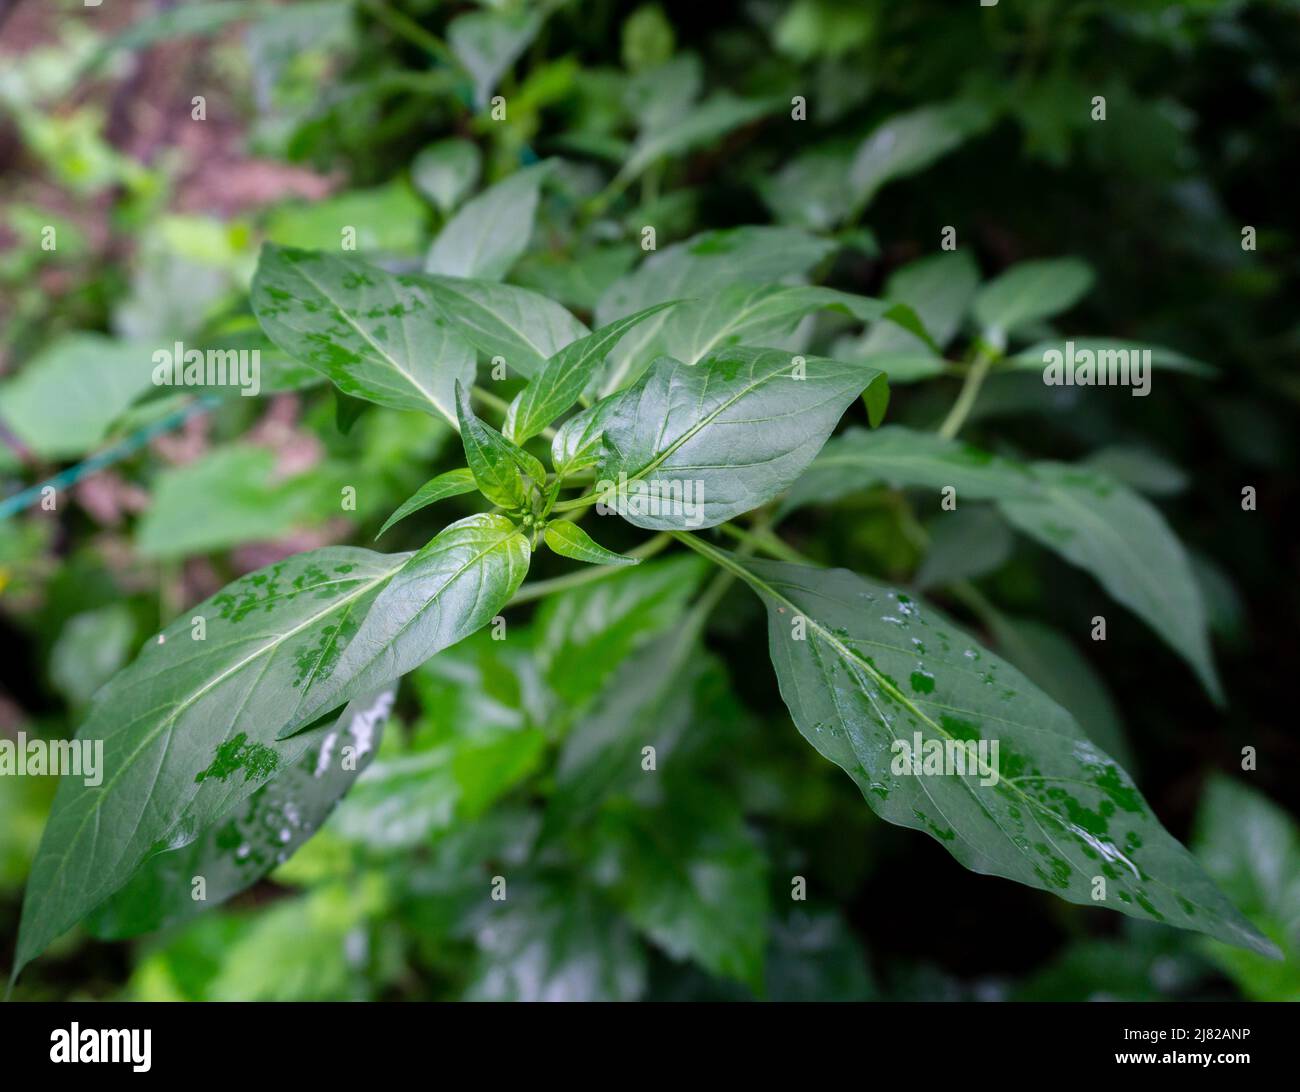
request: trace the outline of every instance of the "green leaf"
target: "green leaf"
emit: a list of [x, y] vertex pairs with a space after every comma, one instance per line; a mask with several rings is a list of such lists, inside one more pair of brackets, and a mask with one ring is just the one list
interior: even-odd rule
[[[330, 674], [342, 639], [373, 604], [381, 588], [411, 555], [387, 556], [349, 547], [334, 547], [302, 554], [241, 578], [166, 627], [132, 664], [101, 689], [77, 735], [80, 740], [103, 741], [102, 784], [93, 788], [74, 776], [62, 779], [33, 867], [24, 905], [14, 973], [126, 882], [147, 855], [188, 840], [249, 797], [277, 771], [298, 761], [311, 741], [306, 737], [278, 743], [275, 733], [309, 705], [314, 683]], [[196, 640], [194, 617], [204, 619], [203, 640]]]
[[1261, 793], [1218, 775], [1210, 780], [1198, 814], [1192, 844], [1198, 858], [1217, 883], [1283, 951], [1286, 962], [1265, 959], [1255, 953], [1213, 944], [1210, 952], [1216, 963], [1236, 982], [1248, 998], [1259, 1001], [1300, 1001], [1300, 831], [1292, 817]]
[[596, 465], [603, 452], [603, 434], [619, 403], [619, 394], [605, 399], [569, 418], [558, 430], [551, 447], [552, 462], [556, 473], [562, 479], [576, 472]]
[[454, 55], [473, 80], [475, 108], [481, 110], [485, 107], [500, 78], [515, 62], [536, 36], [545, 17], [542, 11], [517, 8], [512, 10], [470, 12], [456, 17], [447, 26], [447, 43]]
[[457, 404], [462, 440], [467, 463], [479, 491], [495, 504], [507, 509], [519, 509], [528, 506], [531, 493], [528, 478], [537, 486], [544, 486], [546, 479], [545, 470], [533, 459], [474, 414], [467, 391], [457, 385]]
[[103, 440], [112, 423], [152, 384], [152, 346], [114, 340], [97, 334], [77, 333], [61, 336], [21, 367], [17, 375], [0, 383], [0, 418], [10, 431], [39, 457], [57, 459], [81, 456]]
[[[95, 910], [87, 925], [100, 938], [116, 939], [171, 926], [225, 901], [269, 873], [312, 837], [370, 763], [395, 696], [395, 686], [352, 702], [336, 720], [301, 735], [306, 747], [301, 757], [201, 832], [184, 847], [169, 848], [147, 859], [126, 885]], [[203, 876], [205, 902], [193, 898], [193, 878]]]
[[676, 301], [667, 301], [624, 317], [570, 343], [546, 361], [540, 370], [512, 402], [505, 423], [505, 432], [515, 443], [522, 443], [538, 433], [575, 404], [606, 356], [627, 331], [652, 315], [674, 305]]
[[767, 864], [735, 802], [700, 784], [670, 792], [664, 803], [652, 808], [624, 801], [602, 811], [595, 829], [594, 868], [598, 874], [612, 878], [611, 891], [636, 926], [673, 959], [693, 959], [713, 974], [739, 980], [757, 992], [762, 992], [768, 913]]
[[342, 241], [341, 229], [345, 226], [355, 231], [355, 248], [362, 253], [385, 252], [405, 255], [418, 253], [426, 236], [423, 224], [426, 209], [404, 180], [396, 180], [383, 186], [370, 189], [348, 191], [320, 200], [279, 205], [269, 213], [265, 230], [266, 240], [281, 247], [323, 251], [338, 250]]
[[317, 717], [360, 694], [376, 690], [488, 624], [515, 593], [529, 566], [529, 542], [507, 518], [491, 514], [475, 514], [448, 526], [403, 565], [379, 592], [370, 611], [341, 625], [321, 638], [323, 667], [312, 675], [313, 697], [294, 721], [285, 721], [278, 738], [289, 738]]
[[432, 143], [417, 154], [411, 165], [412, 179], [419, 191], [437, 206], [444, 215], [449, 214], [474, 186], [480, 173], [481, 155], [477, 146], [470, 141], [459, 138], [451, 138]]
[[84, 705], [94, 694], [129, 658], [135, 633], [135, 624], [129, 607], [123, 603], [113, 603], [106, 606], [76, 614], [64, 624], [50, 652], [49, 675], [55, 686], [73, 706]]
[[999, 568], [1011, 555], [1014, 538], [1005, 521], [993, 507], [985, 505], [962, 504], [952, 511], [942, 511], [925, 525], [930, 537], [930, 543], [923, 562], [915, 577], [916, 586], [923, 590], [985, 575]]
[[666, 123], [649, 130], [639, 136], [618, 174], [618, 182], [623, 183], [632, 181], [659, 159], [685, 152], [714, 140], [777, 109], [782, 100], [774, 99], [742, 99], [725, 92], [721, 92]]
[[541, 368], [544, 362], [573, 341], [590, 333], [586, 327], [563, 307], [542, 295], [516, 286], [466, 278], [423, 276], [415, 278], [426, 286], [447, 320], [455, 325], [464, 339], [488, 358], [500, 357], [511, 372], [528, 378]]
[[558, 555], [590, 564], [601, 565], [635, 565], [640, 563], [640, 559], [626, 556], [609, 550], [599, 545], [580, 527], [570, 521], [560, 520], [547, 524], [543, 536], [548, 547]]
[[414, 409], [441, 415], [455, 425], [454, 388], [456, 381], [472, 383], [475, 369], [474, 352], [435, 307], [428, 290], [416, 278], [392, 275], [356, 260], [267, 245], [263, 247], [252, 289], [252, 308], [268, 336], [283, 350], [318, 369], [348, 395], [399, 409]]
[[1114, 445], [1092, 451], [1080, 465], [1110, 477], [1142, 493], [1152, 496], [1172, 496], [1184, 492], [1189, 484], [1189, 477], [1181, 468], [1149, 447], [1141, 446]]
[[500, 281], [528, 246], [537, 206], [540, 187], [553, 166], [549, 160], [514, 173], [465, 204], [445, 226], [435, 239], [426, 258], [425, 269], [427, 273]]
[[951, 103], [924, 107], [889, 118], [874, 130], [857, 149], [849, 170], [849, 187], [859, 210], [867, 206], [881, 187], [893, 179], [917, 173], [988, 127], [992, 120], [987, 110], [974, 102], [956, 101]]
[[889, 304], [883, 301], [817, 286], [798, 286], [737, 284], [729, 286], [714, 294], [685, 303], [665, 319], [656, 346], [663, 354], [693, 365], [714, 350], [738, 345], [782, 347], [778, 339], [788, 336], [803, 318], [820, 310], [834, 310], [864, 322], [874, 323], [889, 315]]
[[717, 351], [693, 366], [662, 357], [635, 387], [619, 395], [605, 422], [604, 439], [607, 450], [598, 471], [597, 497], [635, 525], [652, 529], [710, 527], [757, 507], [783, 492], [812, 460], [848, 406], [866, 389], [874, 423], [883, 412], [888, 390], [883, 373], [867, 365], [847, 363], [814, 356], [803, 358], [802, 379], [786, 351], [735, 347]]
[[1094, 282], [1094, 274], [1086, 263], [1076, 258], [1021, 262], [981, 288], [974, 299], [973, 312], [986, 337], [1000, 347], [1005, 344], [1007, 336], [1027, 324], [1050, 318], [1071, 308], [1088, 292]]
[[852, 160], [852, 148], [837, 143], [815, 147], [789, 160], [774, 173], [763, 173], [756, 180], [758, 189], [764, 201], [776, 218], [783, 223], [811, 231], [822, 232], [831, 230], [848, 216], [852, 208], [852, 195], [844, 183]]
[[436, 476], [427, 482], [392, 513], [375, 537], [379, 538], [396, 523], [413, 513], [446, 498], [476, 491], [478, 487], [472, 471], [467, 468], [458, 468]]
[[[892, 823], [931, 833], [964, 867], [1022, 882], [1080, 905], [1101, 905], [1137, 917], [1205, 933], [1266, 955], [1276, 950], [1222, 895], [1185, 849], [1164, 830], [1125, 771], [1086, 738], [1072, 718], [1008, 664], [988, 652], [932, 608], [896, 590], [849, 573], [739, 558], [692, 539], [689, 544], [752, 586], [768, 608], [770, 652], [783, 697], [800, 732], [821, 754], [849, 773], [876, 814]], [[918, 736], [926, 762], [947, 750], [951, 766], [913, 774], [899, 740], [911, 748]], [[966, 744], [987, 747], [978, 764]], [[1104, 898], [1096, 898], [1095, 877], [1106, 880]]]
[[1214, 700], [1221, 701], [1221, 691], [1212, 660], [1205, 608], [1185, 550], [1157, 509], [1137, 494], [1098, 472], [1053, 462], [1021, 464], [936, 435], [891, 426], [873, 433], [852, 429], [830, 442], [788, 495], [782, 509], [787, 512], [808, 502], [831, 500], [881, 481], [901, 487], [955, 488], [958, 505], [969, 500], [994, 500], [1012, 525], [1098, 580], [1111, 596], [1140, 616], [1177, 652], [1189, 662]]
[[[601, 299], [595, 315], [598, 326], [604, 326], [618, 318], [664, 301], [706, 295], [736, 283], [766, 284], [806, 272], [836, 249], [834, 243], [795, 229], [776, 227], [745, 227], [703, 233], [651, 255], [637, 269], [614, 282]], [[599, 388], [606, 394], [634, 382], [658, 354], [654, 347], [666, 314], [644, 321], [615, 348]]]

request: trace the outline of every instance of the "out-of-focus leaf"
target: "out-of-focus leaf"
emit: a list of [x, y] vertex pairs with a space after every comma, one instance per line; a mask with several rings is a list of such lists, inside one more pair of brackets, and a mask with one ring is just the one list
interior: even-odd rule
[[540, 188], [552, 168], [551, 162], [543, 162], [516, 172], [466, 203], [443, 228], [433, 242], [425, 262], [425, 272], [455, 277], [470, 277], [493, 281], [501, 280], [527, 248], [532, 232]]
[[1005, 521], [992, 506], [967, 504], [950, 511], [942, 511], [929, 522], [930, 544], [915, 579], [917, 588], [926, 589], [981, 576], [996, 569], [1008, 559], [1013, 547], [1013, 536]]
[[64, 626], [50, 653], [50, 676], [53, 683], [73, 706], [85, 705], [93, 695], [128, 659], [132, 649], [135, 626], [130, 610], [125, 604], [116, 603], [75, 615]]
[[987, 339], [1000, 346], [1019, 328], [1066, 311], [1087, 294], [1094, 281], [1094, 274], [1087, 264], [1075, 257], [1019, 263], [982, 287], [974, 299], [973, 312]]
[[682, 153], [714, 140], [777, 109], [781, 102], [773, 99], [740, 99], [724, 91], [710, 98], [661, 126], [643, 133], [634, 144], [618, 175], [619, 180], [625, 182], [633, 180], [658, 159]]
[[1176, 495], [1184, 491], [1189, 483], [1188, 477], [1178, 466], [1147, 447], [1117, 445], [1103, 448], [1093, 452], [1082, 461], [1081, 465], [1098, 471], [1142, 493], [1154, 496]]
[[1101, 365], [1109, 367], [1108, 359], [1104, 354], [1122, 351], [1133, 353], [1151, 352], [1151, 366], [1205, 378], [1211, 378], [1218, 374], [1214, 367], [1174, 350], [1161, 346], [1115, 339], [1097, 338], [1073, 338], [1068, 340], [1060, 339], [1042, 341], [1017, 352], [1005, 361], [1008, 365], [1021, 370], [1042, 372], [1046, 365], [1044, 357], [1047, 353], [1053, 351], [1066, 355], [1071, 344], [1076, 354], [1083, 350], [1090, 351]]
[[265, 227], [266, 239], [277, 246], [313, 250], [337, 251], [345, 244], [361, 253], [392, 253], [406, 255], [417, 253], [426, 235], [424, 224], [425, 212], [418, 198], [403, 181], [395, 181], [380, 187], [345, 192], [318, 201], [280, 205], [270, 213]]
[[519, 7], [512, 9], [467, 12], [453, 19], [447, 26], [447, 42], [455, 56], [473, 80], [475, 105], [480, 109], [486, 106], [500, 78], [515, 62], [536, 36], [545, 17], [542, 10]]
[[467, 193], [473, 188], [479, 176], [481, 157], [478, 147], [469, 140], [450, 138], [430, 145], [417, 154], [411, 165], [412, 179], [417, 188], [446, 215], [456, 208]]

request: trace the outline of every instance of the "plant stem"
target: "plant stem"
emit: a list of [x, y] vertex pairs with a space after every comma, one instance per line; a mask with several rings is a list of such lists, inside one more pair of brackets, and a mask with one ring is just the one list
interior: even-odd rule
[[[588, 566], [589, 567], [551, 579], [527, 583], [520, 587], [507, 606], [513, 606], [540, 598], [553, 593], [565, 590], [607, 577], [626, 568], [621, 565]], [[626, 556], [643, 560], [653, 556], [665, 549], [671, 540], [668, 532], [662, 532], [627, 552]]]
[[361, 0], [361, 6], [392, 31], [412, 44], [424, 50], [441, 62], [454, 67], [459, 67], [454, 56], [446, 45], [436, 36], [422, 27], [404, 13], [393, 9], [383, 0]]
[[994, 354], [982, 347], [965, 377], [957, 398], [950, 411], [938, 430], [938, 434], [946, 439], [952, 439], [957, 435], [974, 405], [985, 378], [995, 359]]
[[747, 531], [730, 523], [723, 523], [718, 529], [741, 543], [748, 544], [752, 547], [750, 552], [761, 551], [779, 560], [806, 565], [811, 563], [807, 558], [774, 534], [767, 525], [758, 525]]

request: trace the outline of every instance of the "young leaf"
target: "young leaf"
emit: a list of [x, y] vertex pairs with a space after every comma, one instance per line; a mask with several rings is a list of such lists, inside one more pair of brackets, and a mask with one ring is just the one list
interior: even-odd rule
[[416, 187], [446, 215], [452, 211], [472, 188], [478, 179], [481, 157], [478, 147], [470, 141], [458, 138], [449, 138], [430, 145], [417, 154], [411, 165], [412, 179]]
[[412, 555], [382, 555], [351, 547], [333, 547], [302, 554], [241, 578], [167, 627], [138, 657], [99, 692], [77, 738], [103, 742], [103, 783], [94, 788], [71, 776], [62, 780], [30, 874], [15, 960], [15, 974], [50, 943], [126, 883], [144, 858], [163, 847], [184, 843], [237, 806], [280, 770], [301, 759], [310, 737], [279, 743], [276, 730], [295, 720], [313, 695], [313, 685], [331, 673], [342, 638], [363, 618], [384, 585]]
[[605, 418], [604, 441], [606, 452], [598, 470], [600, 498], [637, 526], [656, 529], [712, 526], [757, 507], [784, 491], [812, 460], [847, 407], [866, 389], [873, 424], [882, 415], [889, 394], [884, 374], [869, 366], [807, 356], [799, 366], [786, 351], [738, 347], [717, 351], [693, 366], [662, 357], [634, 388], [620, 394]]
[[458, 384], [457, 389], [457, 406], [466, 461], [480, 492], [495, 504], [510, 510], [526, 507], [529, 501], [530, 489], [525, 474], [537, 485], [545, 484], [545, 470], [533, 459], [491, 427], [477, 418], [472, 409], [467, 391]]
[[515, 443], [522, 443], [538, 433], [577, 402], [583, 391], [612, 348], [626, 332], [653, 314], [674, 305], [676, 300], [657, 304], [615, 321], [569, 344], [547, 360], [540, 370], [512, 402], [505, 423], [505, 432]]
[[312, 696], [293, 721], [282, 721], [279, 738], [291, 737], [316, 718], [360, 694], [370, 692], [402, 676], [443, 649], [458, 642], [490, 622], [513, 595], [527, 571], [531, 555], [528, 541], [507, 518], [492, 514], [476, 514], [449, 525], [389, 578], [367, 613], [321, 638], [323, 667], [312, 675]]
[[[640, 266], [611, 285], [597, 306], [596, 321], [600, 327], [631, 313], [664, 301], [705, 295], [735, 283], [769, 283], [806, 272], [836, 249], [834, 243], [795, 229], [776, 227], [744, 227], [703, 233], [651, 255]], [[653, 316], [622, 340], [612, 353], [599, 386], [606, 395], [635, 381], [658, 353], [653, 346], [666, 315]]]
[[422, 275], [414, 278], [426, 287], [445, 318], [468, 343], [493, 362], [498, 356], [511, 374], [530, 377], [551, 357], [571, 342], [588, 334], [587, 327], [560, 305], [539, 293], [515, 286], [476, 279]]
[[620, 565], [637, 565], [641, 559], [625, 556], [606, 549], [598, 544], [580, 527], [571, 521], [559, 520], [547, 525], [544, 534], [545, 542], [552, 551], [562, 556], [587, 563], [599, 565], [615, 564]]
[[[1125, 771], [1085, 737], [1068, 713], [933, 609], [896, 590], [846, 572], [738, 558], [691, 538], [690, 545], [748, 583], [768, 607], [770, 652], [783, 697], [800, 732], [822, 754], [850, 774], [876, 813], [891, 823], [929, 832], [966, 868], [1016, 880], [1082, 905], [1101, 905], [1137, 917], [1195, 930], [1269, 956], [1277, 950], [1218, 890], [1187, 851], [1165, 831]], [[982, 743], [987, 747], [977, 768], [955, 766], [954, 753]], [[919, 736], [926, 772], [908, 772], [909, 751]], [[952, 764], [946, 773], [932, 764], [934, 748]]]
[[531, 236], [540, 187], [552, 168], [552, 162], [546, 161], [518, 171], [465, 204], [445, 226], [433, 242], [425, 263], [425, 272], [450, 276], [500, 281], [526, 248]]
[[457, 468], [439, 475], [424, 484], [390, 515], [375, 537], [379, 538], [396, 523], [413, 513], [446, 498], [472, 492], [478, 488], [472, 471], [467, 468]]
[[439, 313], [427, 290], [416, 278], [393, 275], [356, 260], [268, 245], [263, 247], [252, 288], [252, 307], [265, 332], [281, 349], [318, 369], [346, 394], [398, 409], [414, 409], [441, 415], [455, 426], [454, 391], [455, 382], [473, 383], [476, 360], [472, 348]]
[[[394, 686], [351, 702], [339, 718], [301, 735], [306, 747], [299, 761], [276, 773], [272, 779], [202, 831], [186, 846], [164, 850], [147, 859], [126, 884], [93, 912], [86, 925], [93, 934], [103, 939], [118, 939], [176, 924], [239, 893], [286, 860], [318, 830], [371, 761], [396, 693]], [[204, 902], [193, 898], [192, 880], [199, 875], [205, 879]]]
[[1095, 278], [1088, 264], [1076, 258], [1020, 262], [980, 289], [974, 300], [973, 310], [986, 338], [1000, 346], [1005, 344], [1007, 335], [1026, 324], [1050, 318], [1069, 309], [1089, 291]]

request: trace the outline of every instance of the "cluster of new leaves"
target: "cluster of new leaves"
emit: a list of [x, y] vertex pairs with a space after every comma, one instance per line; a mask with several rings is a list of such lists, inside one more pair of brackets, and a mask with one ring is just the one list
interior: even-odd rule
[[[241, 890], [284, 859], [315, 830], [357, 777], [399, 679], [493, 622], [516, 596], [537, 548], [619, 572], [675, 540], [751, 588], [768, 609], [770, 654], [782, 695], [801, 734], [853, 779], [883, 819], [932, 834], [967, 868], [1017, 880], [1072, 900], [1199, 931], [1260, 952], [1272, 949], [1160, 824], [1125, 770], [1052, 699], [922, 600], [847, 572], [752, 558], [775, 517], [877, 483], [955, 489], [962, 498], [991, 500], [1008, 523], [1090, 573], [1188, 660], [1211, 693], [1218, 694], [1201, 601], [1184, 552], [1153, 506], [1099, 469], [996, 458], [952, 439], [960, 420], [936, 433], [852, 428], [826, 443], [859, 396], [873, 429], [886, 412], [887, 384], [944, 372], [949, 343], [973, 325], [976, 369], [1013, 370], [1034, 356], [1005, 348], [1080, 297], [1091, 276], [1077, 261], [1025, 264], [982, 286], [969, 260], [949, 253], [905, 268], [876, 300], [805, 283], [836, 244], [797, 229], [753, 227], [704, 234], [654, 254], [601, 295], [592, 331], [556, 301], [500, 280], [521, 252], [546, 163], [489, 189], [448, 222], [421, 272], [397, 273], [351, 258], [267, 245], [252, 288], [253, 312], [272, 341], [355, 400], [440, 416], [459, 432], [466, 466], [435, 477], [392, 514], [384, 529], [447, 497], [478, 492], [487, 509], [446, 526], [415, 553], [390, 555], [348, 546], [315, 550], [242, 577], [165, 629], [97, 695], [79, 735], [104, 740], [108, 775], [100, 788], [64, 781], [32, 873], [19, 940], [18, 968], [84, 918], [105, 935], [131, 935], [194, 912], [187, 877], [205, 876], [209, 902]], [[716, 951], [729, 909], [702, 924], [670, 903], [640, 900], [636, 924], [673, 954], [692, 955], [717, 972], [757, 982], [753, 937]], [[895, 741], [1000, 741], [1003, 774], [920, 777], [894, 773]], [[592, 744], [562, 761], [554, 814], [579, 815], [633, 754]], [[701, 619], [638, 652], [640, 674], [669, 679], [687, 666]], [[594, 511], [611, 511], [657, 535], [625, 556], [602, 547], [579, 523]], [[806, 318], [829, 310], [867, 328], [830, 357], [802, 352]], [[438, 808], [438, 780], [408, 769], [391, 775], [417, 792], [410, 812], [386, 810], [395, 831]], [[659, 820], [631, 812], [602, 822], [698, 831], [688, 801]], [[504, 774], [489, 745], [478, 785], [507, 784], [529, 765], [516, 748]], [[727, 525], [747, 546], [725, 553], [697, 531]], [[693, 499], [689, 505], [628, 504], [627, 492]], [[728, 522], [762, 509], [765, 524], [749, 531]], [[635, 995], [635, 981], [605, 983], [608, 996]], [[499, 921], [494, 944], [527, 943]], [[630, 708], [612, 706], [606, 733], [627, 720]], [[1195, 362], [1157, 352], [1165, 365], [1194, 371]], [[509, 402], [491, 390], [502, 379], [518, 388]], [[529, 892], [544, 918], [547, 890]]]

